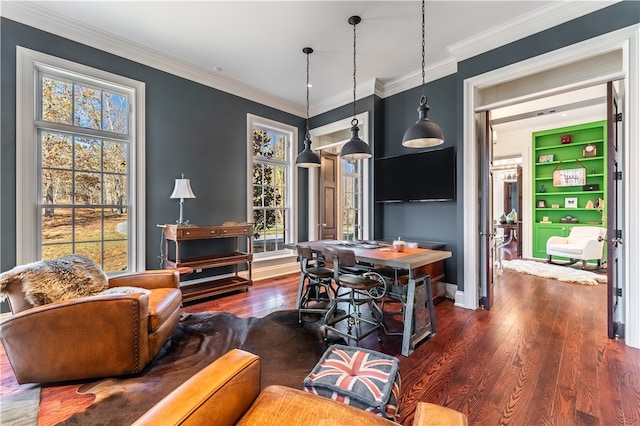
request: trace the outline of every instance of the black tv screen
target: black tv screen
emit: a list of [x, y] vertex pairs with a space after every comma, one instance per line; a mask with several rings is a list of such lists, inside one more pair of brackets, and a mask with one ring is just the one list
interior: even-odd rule
[[376, 202], [440, 201], [455, 200], [456, 184], [455, 147], [446, 148], [392, 157], [381, 158], [374, 161], [374, 194]]

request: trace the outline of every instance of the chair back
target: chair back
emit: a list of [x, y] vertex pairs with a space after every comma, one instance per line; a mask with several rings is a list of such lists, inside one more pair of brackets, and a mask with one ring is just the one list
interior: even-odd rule
[[11, 311], [14, 315], [20, 312], [35, 307], [27, 299], [22, 286], [22, 281], [19, 277], [15, 277], [6, 285], [4, 290], [8, 301], [9, 306]]
[[587, 226], [573, 226], [567, 238], [567, 244], [586, 245], [590, 241], [597, 241], [601, 251], [604, 244], [604, 240], [606, 236], [606, 228], [601, 227]]
[[606, 228], [601, 227], [589, 226], [573, 226], [570, 232], [569, 238], [583, 238], [598, 239], [598, 237], [606, 237]]
[[307, 274], [307, 269], [310, 265], [310, 263], [313, 259], [313, 252], [309, 246], [297, 244], [296, 246], [298, 254], [298, 259], [300, 263], [301, 272]]

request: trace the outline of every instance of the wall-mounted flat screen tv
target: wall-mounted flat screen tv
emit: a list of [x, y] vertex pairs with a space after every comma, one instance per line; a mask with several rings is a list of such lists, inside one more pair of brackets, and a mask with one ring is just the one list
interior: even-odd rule
[[446, 148], [377, 159], [374, 162], [374, 194], [376, 202], [442, 201], [455, 200], [456, 190], [456, 156], [454, 147]]

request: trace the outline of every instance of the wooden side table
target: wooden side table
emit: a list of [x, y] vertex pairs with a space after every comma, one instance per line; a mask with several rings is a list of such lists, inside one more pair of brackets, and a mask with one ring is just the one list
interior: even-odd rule
[[[212, 277], [204, 282], [190, 284], [188, 280], [181, 283], [183, 299], [186, 302], [236, 290], [247, 290], [252, 284], [252, 260], [253, 226], [249, 223], [230, 224], [209, 226], [175, 225], [157, 225], [163, 230], [164, 246], [163, 264], [164, 268], [188, 271], [217, 268], [225, 266], [234, 266], [234, 272], [232, 276]], [[230, 252], [213, 252], [205, 256], [191, 257], [182, 257], [182, 245], [195, 241], [209, 240], [230, 238], [235, 240], [234, 249]], [[246, 239], [247, 250], [244, 252], [239, 250], [239, 238]], [[239, 274], [241, 265], [245, 265], [248, 277], [244, 277]], [[174, 257], [170, 258], [171, 242], [174, 247]]]

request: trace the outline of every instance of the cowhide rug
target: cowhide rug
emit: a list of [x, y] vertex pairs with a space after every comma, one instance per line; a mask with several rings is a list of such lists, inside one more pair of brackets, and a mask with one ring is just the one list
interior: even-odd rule
[[219, 312], [188, 314], [180, 321], [177, 329], [162, 351], [139, 375], [121, 378], [110, 378], [80, 385], [77, 393], [95, 395], [95, 402], [84, 411], [76, 414], [60, 424], [65, 425], [129, 425], [170, 392], [211, 362], [233, 348], [240, 348], [260, 356], [262, 361], [262, 385], [279, 384], [301, 389], [304, 378], [315, 365], [328, 346], [323, 340], [322, 322], [319, 317], [310, 317], [316, 322], [298, 322], [297, 311], [277, 311], [264, 318], [240, 318], [228, 313]]
[[607, 275], [598, 274], [588, 271], [573, 268], [569, 266], [563, 266], [534, 261], [515, 259], [517, 260], [507, 260], [502, 262], [503, 268], [540, 277], [554, 279], [560, 281], [568, 282], [586, 285], [597, 285], [600, 283], [606, 283], [607, 279]]

